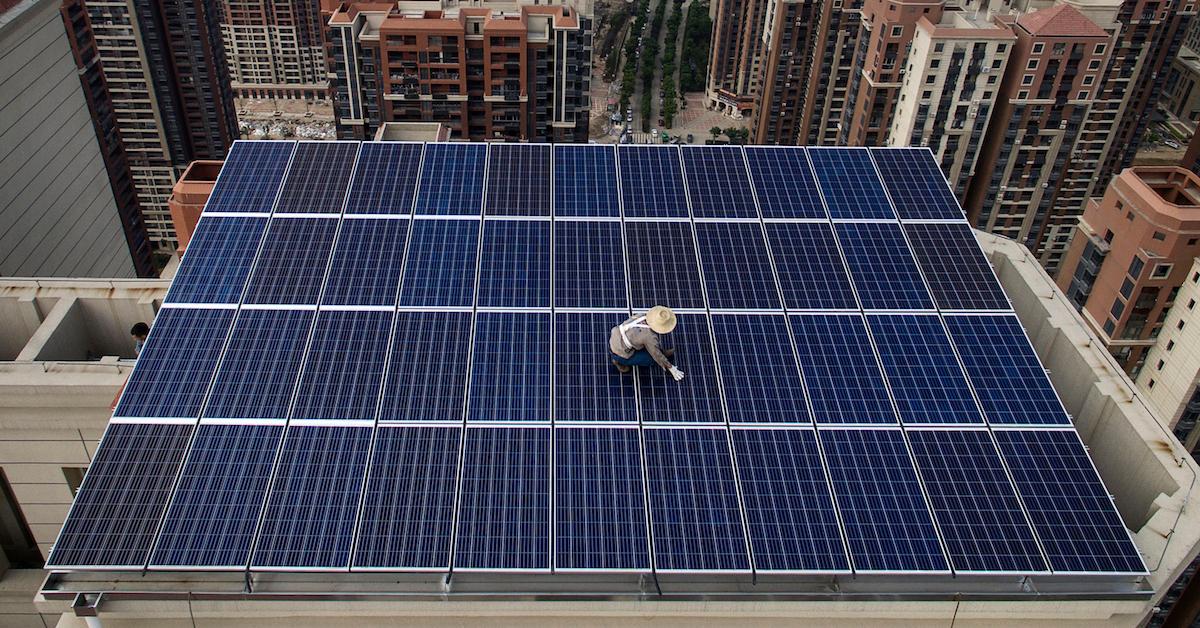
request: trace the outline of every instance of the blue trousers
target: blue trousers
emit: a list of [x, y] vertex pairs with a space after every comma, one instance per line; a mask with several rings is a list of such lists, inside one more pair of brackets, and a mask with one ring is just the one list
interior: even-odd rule
[[612, 359], [617, 363], [624, 366], [643, 366], [648, 367], [657, 365], [655, 361], [648, 351], [644, 349], [638, 349], [630, 358], [625, 358], [615, 354], [611, 355]]

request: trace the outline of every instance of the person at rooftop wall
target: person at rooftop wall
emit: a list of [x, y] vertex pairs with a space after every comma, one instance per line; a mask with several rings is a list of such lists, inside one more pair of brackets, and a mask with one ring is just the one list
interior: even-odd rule
[[140, 356], [140, 353], [143, 348], [150, 329], [148, 325], [144, 322], [138, 322], [132, 326], [130, 333], [134, 342], [135, 356]]
[[656, 364], [666, 371], [677, 381], [683, 380], [684, 373], [670, 361], [674, 354], [672, 349], [661, 349], [659, 334], [668, 334], [675, 328], [677, 321], [676, 315], [668, 308], [663, 306], [655, 306], [642, 315], [631, 317], [611, 330], [609, 347], [612, 354], [612, 362], [621, 373], [629, 373], [632, 366], [652, 366]]

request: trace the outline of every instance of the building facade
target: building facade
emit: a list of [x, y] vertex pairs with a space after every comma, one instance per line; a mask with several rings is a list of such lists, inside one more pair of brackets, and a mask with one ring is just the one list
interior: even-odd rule
[[524, 141], [586, 142], [588, 136], [592, 33], [591, 7], [586, 3], [552, 6], [514, 2], [491, 3], [486, 7], [453, 7], [447, 3], [438, 11], [423, 2], [377, 3], [350, 2], [323, 6], [328, 14], [329, 67], [338, 135], [340, 139], [369, 139], [385, 122], [440, 122], [448, 125], [454, 139]]
[[1143, 366], [1136, 380], [1144, 395], [1148, 398], [1160, 417], [1194, 457], [1200, 454], [1200, 351], [1196, 350], [1200, 343], [1200, 257], [1193, 262], [1167, 315], [1155, 344], [1150, 348]]
[[758, 65], [760, 94], [753, 115], [751, 130], [755, 143], [776, 145], [796, 143], [802, 131], [802, 114], [808, 108], [807, 99], [813, 96], [808, 84], [814, 61], [813, 56], [823, 3], [812, 0], [773, 0], [767, 4], [767, 18], [762, 32], [761, 61]]
[[779, 0], [715, 0], [708, 5], [713, 24], [707, 95], [709, 106], [738, 118], [751, 115], [759, 108], [760, 68], [761, 56], [779, 51], [779, 46], [772, 52], [768, 32], [774, 30], [773, 17]]
[[328, 79], [319, 1], [315, 0], [223, 0], [221, 29], [232, 89], [237, 97], [252, 99], [278, 98], [283, 99], [324, 100], [328, 99]]

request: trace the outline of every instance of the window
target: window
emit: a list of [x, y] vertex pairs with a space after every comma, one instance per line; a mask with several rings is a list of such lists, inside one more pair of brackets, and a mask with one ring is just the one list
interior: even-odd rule
[[940, 53], [944, 51], [944, 43], [939, 42], [935, 44], [934, 48], [934, 52], [936, 53]]
[[1169, 340], [1166, 345], [1166, 351], [1169, 351], [1168, 352], [1172, 351], [1175, 345], [1175, 343], [1173, 340]]
[[1099, 70], [1101, 66], [1100, 60], [1092, 60], [1088, 66], [1088, 70]]
[[1113, 319], [1120, 319], [1123, 313], [1125, 305], [1119, 297], [1115, 298], [1112, 306], [1110, 310], [1110, 313]]
[[1148, 381], [1147, 386], [1149, 389], [1153, 389], [1155, 385], [1156, 381], [1152, 378]]
[[926, 84], [932, 84], [936, 81], [936, 76], [931, 74], [931, 75], [927, 76], [926, 80]]
[[1185, 326], [1185, 322], [1184, 320], [1180, 320], [1177, 324], [1177, 330], [1183, 330]]
[[1111, 229], [1106, 229], [1104, 237], [1104, 241], [1111, 244], [1115, 235]]
[[1027, 86], [1033, 84], [1034, 76], [1028, 74], [1023, 76], [1022, 80], [1022, 84]]
[[1129, 221], [1133, 221], [1134, 217], [1134, 215], [1132, 211], [1128, 212], [1127, 211], [1125, 218]]
[[1173, 264], [1167, 263], [1163, 263], [1155, 266], [1152, 272], [1151, 277], [1155, 279], [1162, 279], [1168, 277], [1173, 267]]
[[1003, 64], [1002, 60], [994, 60], [992, 64], [992, 68], [995, 69], [999, 69], [1001, 68]]
[[1115, 322], [1111, 320], [1107, 320], [1103, 326], [1103, 330], [1106, 335], [1111, 337], [1115, 329]]
[[903, 32], [903, 26], [899, 25], [895, 25], [891, 27], [891, 37], [898, 37], [902, 36]]
[[1132, 260], [1127, 274], [1135, 279], [1135, 280], [1139, 278], [1142, 271], [1144, 269], [1145, 263], [1141, 258], [1135, 255]]
[[930, 66], [931, 68], [935, 68], [935, 69], [940, 67], [940, 60], [935, 59], [931, 61]]
[[1032, 54], [1041, 54], [1044, 49], [1044, 43], [1039, 42], [1033, 44], [1032, 50]]
[[1200, 271], [1193, 273], [1192, 279], [1193, 283], [1200, 283]]
[[1194, 299], [1189, 299], [1187, 306], [1186, 306], [1188, 310], [1193, 310], [1196, 304], [1196, 300]]
[[1100, 55], [1104, 53], [1106, 49], [1106, 45], [1104, 44], [1097, 44], [1095, 47], [1095, 53], [1096, 55]]
[[998, 45], [997, 50], [998, 53], [1003, 53], [1007, 51], [1007, 45], [1006, 43], [1002, 43]]
[[1022, 90], [1018, 92], [1017, 100], [1023, 100], [1028, 99], [1029, 92], [1026, 90]]
[[1078, 100], [1087, 100], [1090, 96], [1090, 91], [1085, 90], [1078, 92], [1077, 97]]
[[1027, 65], [1027, 69], [1032, 70], [1037, 69], [1038, 65], [1038, 60], [1036, 59], [1030, 59]]
[[1165, 241], [1166, 236], [1163, 232], [1155, 231], [1152, 235], [1152, 239], [1159, 241]]
[[1094, 83], [1095, 77], [1094, 75], [1086, 75], [1083, 79], [1082, 84], [1086, 86], [1090, 86]]
[[1120, 289], [1120, 294], [1127, 300], [1131, 298], [1134, 286], [1133, 282], [1129, 279], [1125, 278]]
[[1159, 360], [1156, 365], [1156, 370], [1161, 371], [1165, 364], [1163, 360]]
[[1192, 246], [1196, 245], [1199, 240], [1200, 242], [1200, 239], [1196, 238], [1188, 238], [1190, 239], [1186, 242], [1188, 246]]

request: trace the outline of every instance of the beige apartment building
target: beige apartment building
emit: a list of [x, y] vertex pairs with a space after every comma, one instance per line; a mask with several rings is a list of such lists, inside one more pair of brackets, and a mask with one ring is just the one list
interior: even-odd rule
[[1165, 319], [1156, 343], [1150, 348], [1144, 365], [1136, 380], [1144, 395], [1148, 398], [1160, 417], [1189, 451], [1196, 455], [1200, 444], [1200, 386], [1200, 280], [1200, 257], [1193, 262]]

